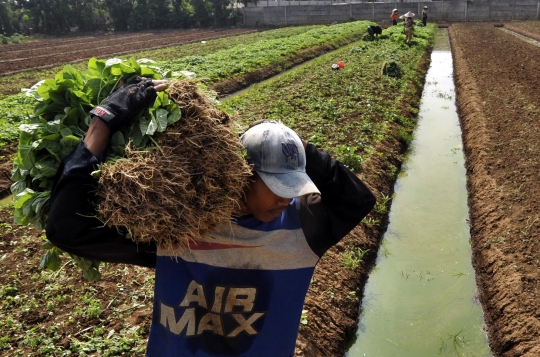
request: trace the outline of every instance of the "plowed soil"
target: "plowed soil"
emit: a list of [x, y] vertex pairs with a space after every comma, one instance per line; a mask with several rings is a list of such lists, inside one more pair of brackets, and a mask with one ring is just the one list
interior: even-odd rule
[[[524, 356], [540, 356], [540, 299], [539, 292], [540, 256], [540, 204], [537, 199], [540, 189], [538, 183], [540, 138], [540, 49], [496, 28], [491, 24], [452, 24], [449, 29], [453, 53], [458, 107], [462, 126], [467, 165], [473, 260], [492, 351], [495, 356], [511, 357]], [[341, 357], [345, 351], [345, 339], [354, 334], [359, 303], [369, 268], [378, 248], [378, 240], [385, 228], [383, 224], [378, 227], [360, 226], [324, 256], [318, 267], [305, 303], [309, 324], [301, 326], [296, 351], [296, 357]], [[123, 266], [117, 269], [109, 267], [102, 281], [92, 285], [92, 297], [105, 302], [117, 301], [113, 304], [104, 305], [98, 318], [84, 318], [63, 328], [55, 345], [69, 347], [71, 336], [82, 336], [98, 324], [109, 330], [119, 331], [124, 321], [140, 327], [139, 334], [146, 337], [151, 316], [150, 303], [146, 298], [146, 278], [153, 275], [152, 270]], [[42, 232], [27, 228], [12, 228], [7, 224], [0, 224], [0, 253], [2, 269], [7, 268], [9, 274], [2, 274], [0, 286], [18, 285], [18, 295], [39, 296], [44, 286], [41, 279], [35, 282], [28, 277], [39, 275], [38, 262], [42, 251], [38, 238]], [[404, 149], [395, 138], [389, 138], [377, 151], [383, 155], [362, 174], [380, 177], [371, 188], [376, 193], [391, 194], [393, 184], [384, 173], [390, 165], [399, 167], [398, 155]], [[30, 312], [22, 311], [14, 302], [12, 313], [29, 330], [34, 327], [46, 328], [69, 319], [70, 313], [83, 303], [74, 296], [62, 303], [62, 310], [52, 317], [44, 307]], [[350, 240], [369, 251], [360, 267], [355, 271], [341, 267], [340, 256]], [[76, 268], [69, 267], [59, 275], [68, 290], [61, 292], [68, 295], [74, 290], [87, 285]], [[13, 346], [0, 351], [0, 355], [10, 355], [18, 344], [28, 352], [36, 350], [23, 344], [24, 333], [15, 332], [8, 337]], [[415, 88], [408, 104], [417, 107], [421, 88]], [[7, 212], [0, 212], [0, 222], [12, 222]], [[126, 321], [118, 320], [117, 312], [125, 312]], [[134, 303], [133, 296], [140, 296], [141, 305]], [[426, 71], [428, 56], [419, 71]], [[385, 224], [384, 217], [373, 216]]]
[[125, 54], [202, 41], [248, 33], [257, 31], [249, 28], [236, 28], [223, 30], [189, 30], [179, 31], [131, 33], [122, 35], [111, 35], [79, 37], [74, 39], [60, 39], [15, 45], [3, 46], [0, 55], [0, 75], [8, 75], [31, 70], [50, 68], [60, 65], [74, 63], [86, 60], [93, 57], [100, 58], [108, 58]]
[[540, 186], [538, 181], [540, 141], [540, 48], [488, 24], [453, 24], [449, 30], [453, 54], [458, 108], [462, 125], [467, 167], [473, 258], [480, 298], [484, 311], [490, 345], [495, 356], [513, 357], [524, 356], [540, 356], [540, 202]]
[[529, 21], [525, 22], [509, 23], [505, 24], [504, 27], [510, 30], [533, 39], [540, 42], [540, 22], [536, 21]]

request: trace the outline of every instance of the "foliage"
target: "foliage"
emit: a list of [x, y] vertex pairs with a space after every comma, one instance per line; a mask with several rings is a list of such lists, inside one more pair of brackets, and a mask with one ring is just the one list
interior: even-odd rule
[[[131, 356], [144, 355], [151, 313], [145, 306], [130, 317], [130, 313], [153, 298], [153, 272], [139, 267], [119, 265], [103, 272], [108, 288], [79, 283], [79, 275], [66, 268], [74, 265], [70, 259], [55, 272], [48, 271], [34, 272], [30, 280], [18, 272], [40, 262], [36, 254], [37, 246], [21, 239], [31, 227], [0, 225], [0, 235], [7, 236], [12, 230], [16, 237], [10, 245], [19, 248], [14, 250], [15, 261], [23, 267], [18, 271], [7, 265], [3, 268], [0, 313], [0, 353], [15, 355], [83, 356], [88, 355], [127, 355]], [[237, 110], [243, 124], [263, 118], [280, 119], [329, 152], [343, 145], [358, 149], [354, 152], [364, 159], [362, 165], [369, 164], [369, 158], [377, 153], [374, 147], [390, 133], [390, 124], [408, 128], [414, 125], [414, 119], [405, 120], [396, 109], [413, 75], [418, 75], [418, 58], [425, 52], [425, 46], [402, 47], [398, 41], [372, 41], [357, 54], [352, 48], [364, 47], [361, 42], [324, 56], [289, 73], [260, 85], [229, 101], [228, 107]], [[391, 59], [402, 63], [404, 76], [400, 79], [380, 77], [381, 62]], [[334, 120], [323, 119], [320, 98], [332, 98], [337, 114]], [[331, 72], [328, 65], [340, 59], [346, 64], [345, 69]], [[44, 320], [48, 324], [30, 323], [23, 319], [29, 315], [36, 321]], [[303, 311], [301, 318], [307, 323], [308, 311]], [[347, 299], [355, 299], [355, 292], [349, 292]], [[334, 297], [333, 291], [326, 291], [327, 296]], [[375, 225], [380, 222], [373, 219], [368, 223]], [[137, 318], [137, 326], [133, 326], [133, 318]], [[348, 122], [351, 117], [355, 123]]]
[[[320, 27], [324, 27], [321, 25], [313, 25], [284, 28], [250, 33], [236, 36], [232, 36], [210, 40], [203, 44], [199, 42], [174, 46], [155, 50], [145, 51], [118, 57], [126, 60], [131, 57], [138, 58], [151, 58], [159, 61], [163, 61], [193, 55], [204, 55], [241, 44], [247, 44], [256, 42], [265, 39], [278, 39], [296, 35]], [[19, 92], [21, 87], [30, 86], [41, 79], [51, 77], [61, 70], [63, 66], [36, 71], [30, 71], [3, 77], [0, 77], [0, 99], [9, 94]], [[72, 65], [79, 70], [85, 70], [87, 66], [87, 61], [81, 62]], [[180, 21], [176, 16], [173, 21]]]
[[359, 170], [361, 166], [362, 159], [360, 155], [356, 154], [357, 148], [352, 147], [345, 145], [343, 145], [338, 148], [338, 159], [346, 166], [353, 171]]
[[386, 65], [384, 73], [385, 74], [390, 77], [396, 78], [400, 78], [401, 76], [401, 69], [398, 63], [394, 61], [391, 61]]
[[29, 39], [27, 38], [29, 37], [16, 33], [14, 33], [14, 34], [10, 36], [6, 36], [2, 34], [0, 34], [0, 43], [3, 45], [12, 44], [16, 44], [21, 43]]
[[0, 101], [0, 150], [4, 148], [9, 144], [15, 142], [19, 135], [18, 126], [33, 112], [33, 108], [36, 102], [34, 98], [24, 95], [24, 92], [10, 97], [3, 101]]
[[210, 53], [204, 56], [198, 54], [168, 61], [161, 63], [162, 67], [173, 71], [184, 70], [196, 72], [200, 77], [207, 78], [214, 82], [228, 78], [234, 75], [244, 74], [265, 66], [283, 63], [283, 59], [293, 55], [305, 49], [327, 44], [338, 46], [348, 42], [347, 40], [364, 31], [366, 27], [366, 22], [359, 21], [326, 27], [317, 27], [299, 34], [285, 38], [265, 39], [250, 44], [239, 44], [233, 47]]
[[28, 34], [33, 33], [40, 33], [54, 35], [69, 33], [71, 31], [96, 31], [112, 29], [119, 31], [136, 31], [152, 29], [173, 28], [188, 28], [198, 24], [203, 27], [212, 26], [222, 26], [234, 24], [232, 0], [109, 0], [87, 1], [65, 0], [27, 0], [25, 1], [4, 1], [0, 3], [0, 21], [4, 26], [8, 35], [17, 32]]
[[355, 249], [351, 249], [345, 252], [342, 257], [342, 265], [352, 270], [356, 270], [360, 264], [364, 256], [369, 250], [362, 250], [361, 248], [357, 248]]
[[[421, 59], [433, 39], [433, 28], [428, 26], [417, 30], [418, 43], [410, 47], [388, 37], [377, 41], [359, 41], [336, 51], [320, 57], [301, 67], [257, 86], [242, 95], [227, 99], [224, 103], [229, 109], [238, 113], [239, 119], [246, 124], [261, 119], [281, 121], [296, 130], [310, 142], [333, 155], [350, 166], [355, 168], [368, 164], [378, 144], [392, 136], [401, 128], [407, 132], [415, 126], [415, 119], [402, 117], [402, 104], [405, 97], [410, 96], [410, 85], [419, 74], [418, 67]], [[402, 73], [400, 79], [381, 75], [382, 63], [394, 61], [400, 65]], [[330, 64], [342, 61], [345, 67], [337, 71], [330, 70]], [[368, 22], [358, 22], [358, 26], [362, 25], [364, 32]]]
[[[172, 76], [172, 72], [163, 72], [151, 62], [143, 61], [113, 59], [106, 61], [93, 59], [88, 62], [88, 71], [81, 73], [68, 65], [52, 79], [44, 80], [26, 93], [37, 100], [34, 112], [26, 118], [20, 128], [19, 146], [12, 173], [13, 184], [10, 190], [15, 194], [14, 215], [14, 222], [21, 225], [33, 224], [37, 229], [44, 229], [48, 215], [49, 200], [54, 178], [62, 160], [66, 156], [79, 144], [90, 123], [89, 110], [106, 98], [122, 78], [129, 78], [138, 75], [150, 78], [167, 78]], [[179, 120], [181, 114], [178, 106], [169, 100], [166, 93], [160, 92], [152, 108], [146, 110], [135, 118], [125, 132], [117, 132], [112, 136], [109, 161], [123, 155], [126, 143], [131, 142], [132, 146], [139, 149], [147, 147], [151, 141], [150, 136], [157, 132], [163, 132], [169, 124]], [[71, 256], [88, 278], [99, 278], [98, 263]], [[59, 268], [59, 252], [51, 245], [48, 252], [41, 261], [41, 265], [54, 269]]]
[[[56, 271], [35, 271], [40, 259], [36, 254], [41, 233], [30, 227], [15, 226], [5, 222], [0, 225], [0, 235], [6, 239], [11, 248], [3, 250], [1, 276], [0, 301], [0, 355], [5, 356], [144, 356], [147, 339], [150, 326], [151, 307], [148, 303], [153, 298], [154, 274], [152, 270], [136, 266], [116, 265], [103, 272], [109, 287], [105, 290], [97, 285], [81, 281], [78, 270], [71, 268], [75, 261], [69, 260]], [[129, 318], [134, 310], [141, 318], [135, 323]], [[11, 214], [4, 209], [3, 216]]]

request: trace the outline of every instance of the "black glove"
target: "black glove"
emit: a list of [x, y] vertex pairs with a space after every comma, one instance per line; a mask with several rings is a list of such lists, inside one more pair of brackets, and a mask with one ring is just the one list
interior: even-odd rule
[[143, 80], [138, 76], [125, 85], [112, 92], [102, 103], [91, 110], [90, 114], [100, 117], [107, 125], [112, 132], [115, 132], [128, 122], [141, 111], [150, 105], [157, 97], [156, 91], [151, 80]]

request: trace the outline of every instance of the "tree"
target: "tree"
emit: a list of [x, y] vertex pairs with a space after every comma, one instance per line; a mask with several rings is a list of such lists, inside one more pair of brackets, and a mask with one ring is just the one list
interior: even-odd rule
[[13, 32], [13, 26], [12, 28], [11, 23], [10, 19], [12, 14], [11, 15], [11, 10], [7, 1], [1, 1], [0, 4], [0, 34], [5, 35], [11, 35]]
[[194, 18], [194, 13], [195, 13], [193, 5], [187, 0], [171, 0], [172, 8], [172, 17], [170, 23], [172, 27], [177, 28], [188, 28], [196, 25]]
[[211, 26], [213, 22], [211, 15], [212, 8], [212, 4], [204, 0], [191, 0], [191, 4], [193, 5], [194, 11], [194, 19], [197, 24], [201, 27], [207, 27]]
[[134, 7], [134, 0], [104, 0], [110, 16], [114, 25], [114, 29], [117, 31], [128, 31], [128, 21], [132, 14]]
[[217, 26], [227, 26], [230, 22], [233, 11], [230, 0], [211, 0], [213, 7], [215, 18], [215, 22]]

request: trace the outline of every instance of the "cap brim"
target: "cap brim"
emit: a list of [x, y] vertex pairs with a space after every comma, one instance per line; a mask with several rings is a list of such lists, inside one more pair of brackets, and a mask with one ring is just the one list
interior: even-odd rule
[[268, 173], [256, 170], [256, 172], [271, 191], [279, 197], [288, 198], [293, 198], [312, 193], [316, 193], [320, 194], [320, 192], [305, 172], [292, 172], [280, 174]]

